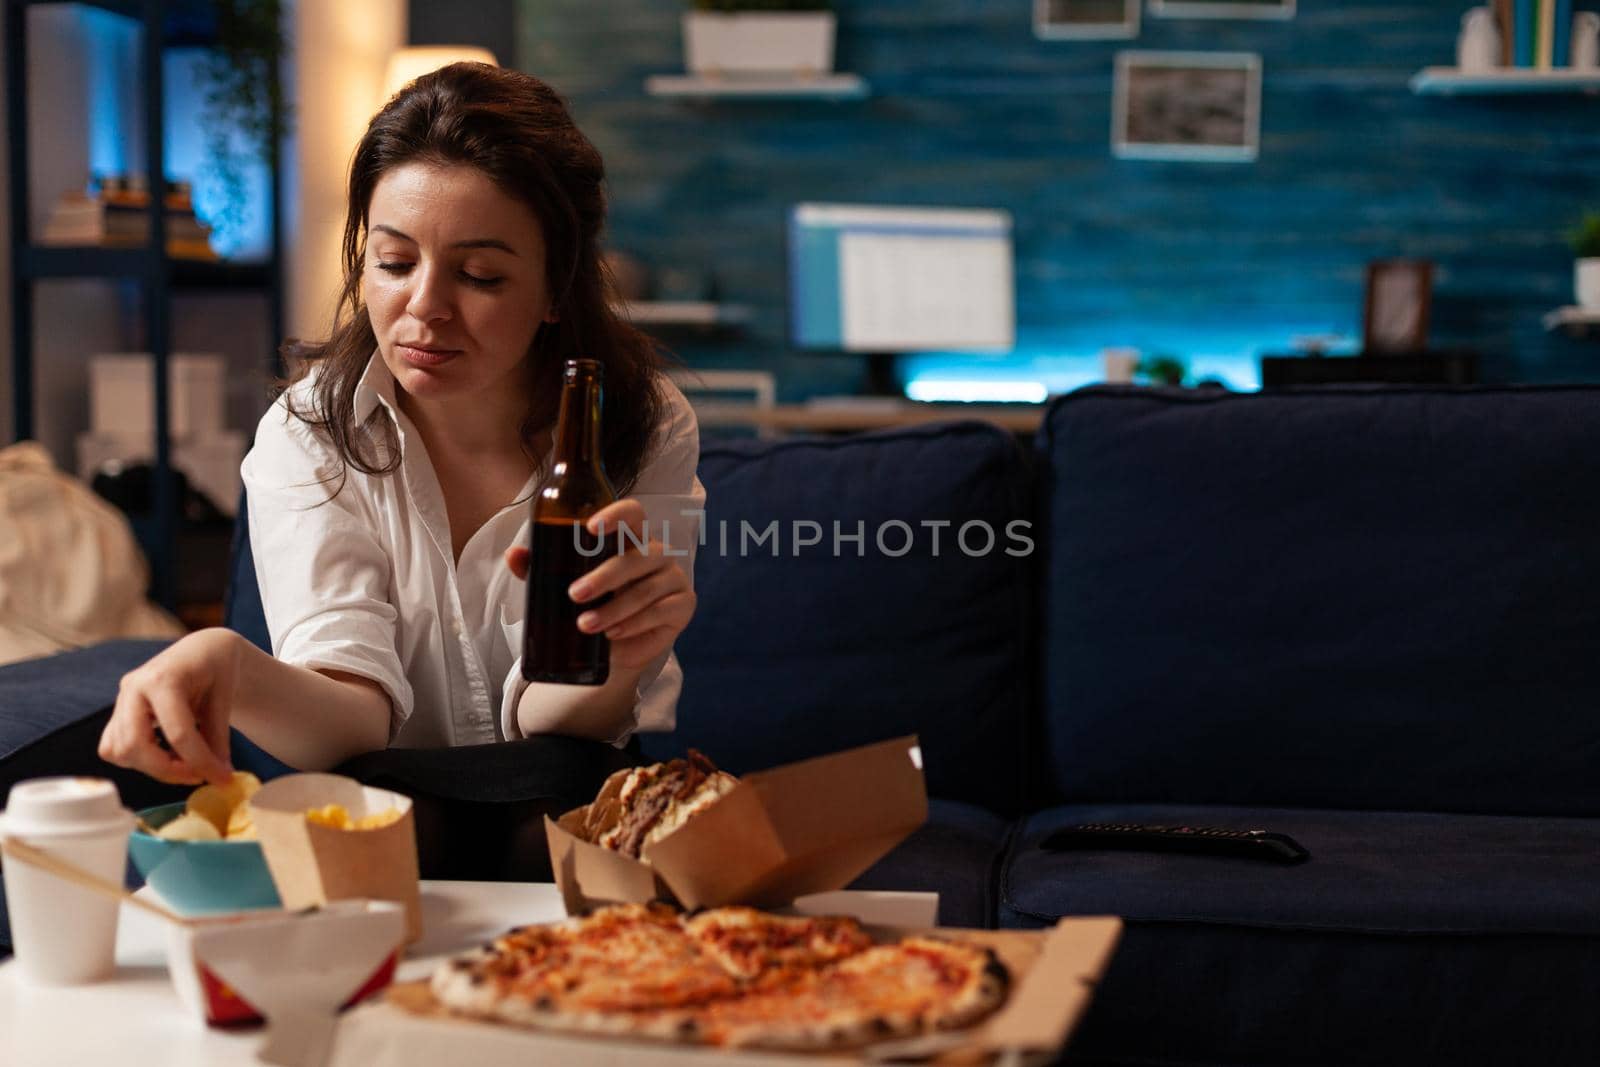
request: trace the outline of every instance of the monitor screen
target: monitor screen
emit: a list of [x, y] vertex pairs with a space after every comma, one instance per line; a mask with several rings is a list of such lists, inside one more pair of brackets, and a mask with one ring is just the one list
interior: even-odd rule
[[879, 353], [937, 350], [1004, 352], [1012, 349], [1016, 338], [1011, 216], [1005, 211], [804, 203], [794, 206], [789, 221], [791, 341], [800, 348]]

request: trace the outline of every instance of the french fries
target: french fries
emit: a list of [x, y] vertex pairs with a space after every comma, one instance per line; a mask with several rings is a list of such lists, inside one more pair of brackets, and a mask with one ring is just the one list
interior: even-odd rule
[[343, 805], [331, 803], [319, 808], [313, 808], [306, 811], [306, 821], [333, 829], [342, 830], [366, 830], [382, 828], [398, 821], [402, 813], [399, 808], [392, 808], [355, 819], [351, 817]]

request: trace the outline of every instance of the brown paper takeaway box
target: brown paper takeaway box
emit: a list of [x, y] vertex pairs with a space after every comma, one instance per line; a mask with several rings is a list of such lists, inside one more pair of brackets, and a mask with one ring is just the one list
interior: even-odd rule
[[[249, 801], [262, 849], [283, 906], [291, 910], [322, 905], [335, 900], [363, 898], [398, 902], [406, 909], [407, 941], [416, 941], [422, 934], [419, 872], [412, 801], [401, 794], [369, 787], [337, 774], [292, 774], [266, 783]], [[335, 803], [342, 805], [353, 819], [398, 807], [402, 817], [387, 826], [365, 830], [341, 830], [311, 822], [305, 817], [307, 810]]]
[[552, 866], [568, 912], [575, 915], [606, 904], [674, 900], [689, 910], [737, 904], [776, 908], [806, 894], [842, 889], [927, 820], [927, 798], [917, 738], [909, 736], [744, 776], [734, 790], [663, 839], [645, 847], [641, 861], [588, 842], [580, 836], [590, 807], [615, 803], [615, 782], [590, 805], [545, 822]]

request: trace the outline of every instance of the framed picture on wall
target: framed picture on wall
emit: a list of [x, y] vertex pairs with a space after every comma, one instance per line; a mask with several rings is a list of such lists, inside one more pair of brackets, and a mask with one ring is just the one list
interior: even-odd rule
[[1137, 37], [1140, 25], [1141, 0], [1034, 0], [1034, 32], [1039, 38], [1048, 40], [1121, 39]]
[[1296, 0], [1151, 0], [1151, 14], [1158, 17], [1175, 18], [1240, 19], [1292, 19], [1295, 13]]
[[1120, 158], [1230, 162], [1247, 162], [1256, 159], [1259, 150], [1262, 62], [1256, 53], [1120, 51], [1116, 56], [1112, 114], [1112, 152]]
[[1432, 261], [1412, 259], [1388, 259], [1369, 262], [1366, 269], [1363, 341], [1364, 355], [1413, 354], [1426, 350], [1430, 312], [1433, 266]]

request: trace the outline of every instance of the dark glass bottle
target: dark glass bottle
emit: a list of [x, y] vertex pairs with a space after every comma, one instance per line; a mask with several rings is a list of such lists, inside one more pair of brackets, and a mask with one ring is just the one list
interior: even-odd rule
[[603, 685], [609, 674], [609, 641], [602, 633], [586, 634], [577, 627], [578, 615], [609, 600], [609, 596], [579, 604], [567, 592], [572, 582], [615, 554], [615, 532], [605, 539], [584, 530], [583, 522], [617, 498], [604, 470], [601, 452], [602, 364], [594, 360], [570, 360], [566, 364], [550, 475], [541, 488], [533, 504], [522, 667], [524, 677], [531, 681], [586, 685]]

